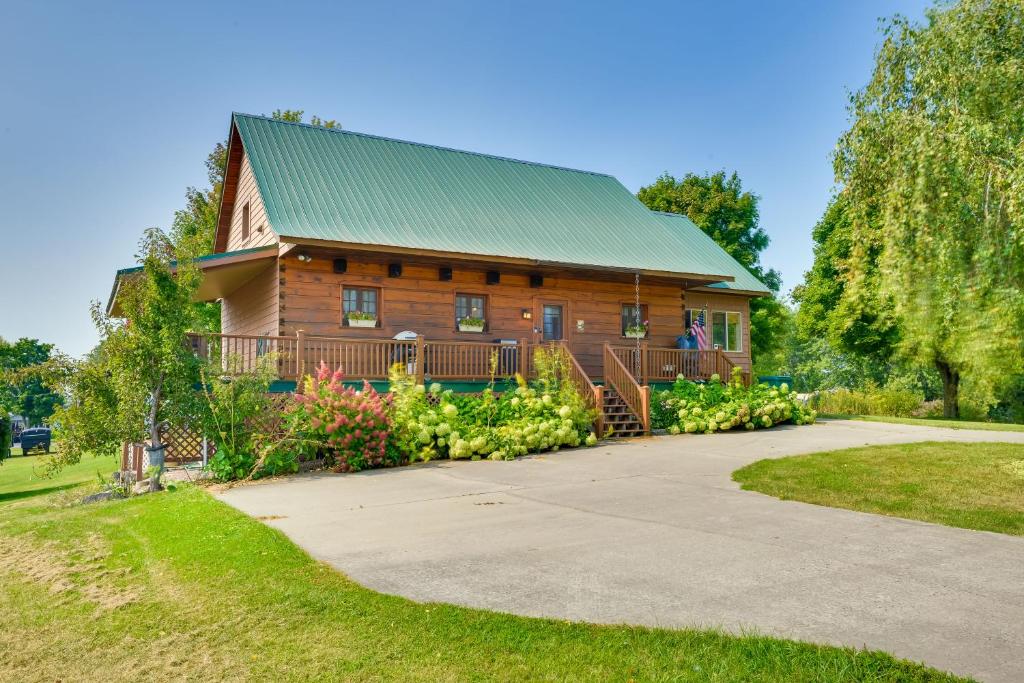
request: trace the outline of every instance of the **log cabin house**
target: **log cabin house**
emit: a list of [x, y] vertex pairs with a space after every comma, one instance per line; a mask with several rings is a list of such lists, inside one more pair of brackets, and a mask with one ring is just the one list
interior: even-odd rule
[[[541, 344], [559, 344], [570, 352], [574, 378], [618, 434], [649, 431], [649, 386], [683, 374], [694, 379], [729, 375], [735, 365], [750, 379], [749, 299], [768, 294], [768, 289], [685, 216], [652, 212], [610, 175], [235, 113], [231, 120], [226, 173], [213, 255], [198, 259], [205, 276], [198, 298], [221, 301], [221, 334], [194, 336], [195, 350], [246, 364], [264, 353], [277, 353], [282, 388], [292, 389], [295, 379], [323, 361], [342, 368], [351, 380], [385, 381], [390, 364], [400, 361], [425, 381], [441, 381], [464, 391], [478, 390], [490, 377], [490, 365], [496, 353], [499, 375], [530, 374], [531, 351]], [[677, 349], [677, 342], [699, 319], [705, 321], [706, 349]], [[119, 271], [107, 310], [117, 314], [117, 287], [131, 269]]]

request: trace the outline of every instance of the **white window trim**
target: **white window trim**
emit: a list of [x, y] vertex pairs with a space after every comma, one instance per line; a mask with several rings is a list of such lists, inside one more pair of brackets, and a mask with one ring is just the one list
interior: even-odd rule
[[723, 353], [735, 354], [739, 354], [743, 353], [743, 340], [744, 336], [743, 327], [743, 317], [742, 312], [738, 311], [724, 310], [711, 310], [711, 324], [710, 339], [713, 349], [714, 345], [714, 325], [715, 327], [714, 317], [716, 313], [723, 313], [726, 317], [726, 328], [725, 339], [728, 340], [728, 315], [735, 314], [738, 319], [739, 333], [737, 341], [738, 343], [738, 348], [732, 350], [722, 349]]

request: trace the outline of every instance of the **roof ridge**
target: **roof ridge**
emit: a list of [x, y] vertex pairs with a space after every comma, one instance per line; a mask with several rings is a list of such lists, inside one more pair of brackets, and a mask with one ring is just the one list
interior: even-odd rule
[[280, 120], [270, 117], [239, 112], [232, 112], [232, 117], [242, 117], [265, 121], [277, 124], [290, 125], [325, 131], [331, 133], [337, 133], [378, 140], [393, 142], [442, 151], [452, 152], [502, 161], [585, 174], [590, 175], [615, 179], [611, 174], [539, 162], [530, 161], [509, 157], [437, 145], [366, 133], [340, 128], [328, 128], [307, 123]]

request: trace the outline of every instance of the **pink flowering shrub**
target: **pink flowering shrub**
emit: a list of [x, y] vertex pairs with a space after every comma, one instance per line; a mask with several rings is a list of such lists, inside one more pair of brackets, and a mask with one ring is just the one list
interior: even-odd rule
[[332, 372], [322, 361], [315, 376], [305, 377], [302, 394], [296, 392], [289, 416], [292, 428], [302, 434], [302, 441], [334, 460], [336, 471], [345, 472], [396, 464], [400, 461], [397, 449], [389, 446], [391, 427], [389, 415], [389, 396], [377, 393], [366, 381], [361, 391], [344, 385], [341, 370]]

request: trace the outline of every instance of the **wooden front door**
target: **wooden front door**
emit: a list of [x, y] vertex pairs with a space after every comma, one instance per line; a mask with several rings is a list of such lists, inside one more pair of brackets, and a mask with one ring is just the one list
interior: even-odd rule
[[554, 341], [568, 341], [572, 338], [569, 323], [571, 313], [568, 300], [562, 299], [552, 299], [540, 297], [535, 297], [533, 301], [534, 339], [535, 343], [546, 343]]

